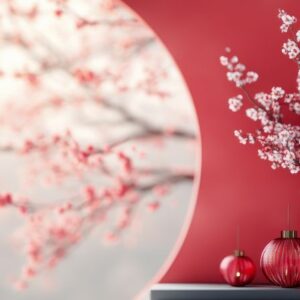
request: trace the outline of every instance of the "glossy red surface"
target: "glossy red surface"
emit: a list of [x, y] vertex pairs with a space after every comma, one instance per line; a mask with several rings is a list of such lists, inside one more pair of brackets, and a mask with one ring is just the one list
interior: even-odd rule
[[283, 287], [296, 287], [300, 286], [300, 238], [295, 238], [291, 239], [277, 238], [278, 239], [271, 240], [266, 246], [263, 251], [260, 262], [263, 273], [267, 277], [269, 281], [276, 285]]
[[224, 257], [220, 264], [220, 271], [225, 281], [229, 284], [233, 286], [244, 286], [252, 282], [255, 276], [256, 268], [253, 262], [249, 257], [245, 256], [239, 256], [232, 255]]
[[[234, 244], [236, 226], [240, 225], [242, 237], [241, 245], [258, 266], [260, 255], [264, 247], [286, 224], [287, 201], [291, 203], [292, 226], [300, 229], [299, 207], [300, 200], [299, 175], [292, 175], [283, 170], [273, 171], [268, 163], [259, 159], [255, 147], [246, 147], [239, 144], [233, 136], [233, 129], [252, 129], [256, 126], [242, 114], [234, 114], [228, 110], [227, 99], [239, 93], [234, 86], [226, 81], [224, 69], [219, 65], [219, 56], [223, 54], [225, 46], [230, 46], [246, 65], [260, 74], [260, 81], [250, 88], [251, 92], [263, 90], [268, 92], [273, 85], [280, 85], [288, 91], [292, 91], [296, 88], [295, 79], [297, 72], [297, 67], [281, 54], [281, 46], [287, 37], [280, 33], [277, 12], [280, 7], [300, 18], [300, 0], [164, 0], [160, 1], [146, 0], [125, 0], [155, 31], [170, 51], [180, 68], [192, 94], [200, 124], [202, 148], [202, 168], [200, 188], [198, 195], [198, 201], [190, 228], [182, 247], [172, 265], [161, 281], [166, 282], [223, 282], [219, 269], [219, 263], [226, 253], [230, 252]], [[266, 282], [262, 272], [258, 271], [255, 282]]]

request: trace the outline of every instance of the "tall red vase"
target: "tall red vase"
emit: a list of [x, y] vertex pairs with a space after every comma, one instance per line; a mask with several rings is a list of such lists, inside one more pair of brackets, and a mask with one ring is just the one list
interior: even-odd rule
[[281, 237], [273, 240], [268, 243], [264, 249], [262, 253], [260, 262], [262, 270], [267, 279], [274, 284], [283, 287], [296, 287], [300, 286], [300, 238], [297, 237], [297, 232], [294, 230], [286, 230], [281, 232]]
[[221, 261], [220, 266], [220, 271], [224, 278], [227, 283], [233, 286], [243, 286], [249, 284], [254, 279], [256, 270], [255, 266], [253, 262], [249, 257], [245, 256], [244, 251], [236, 250], [233, 255], [227, 256]]

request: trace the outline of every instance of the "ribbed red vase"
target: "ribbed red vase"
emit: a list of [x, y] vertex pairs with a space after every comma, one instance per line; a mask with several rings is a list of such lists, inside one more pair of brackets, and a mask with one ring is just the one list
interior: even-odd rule
[[293, 230], [287, 230], [281, 232], [281, 238], [274, 239], [267, 244], [262, 253], [260, 263], [263, 272], [267, 279], [274, 284], [283, 287], [296, 287], [300, 286], [300, 238], [297, 237], [297, 232]]
[[227, 256], [221, 261], [220, 266], [220, 271], [224, 278], [227, 283], [233, 286], [243, 286], [251, 283], [255, 276], [256, 269], [254, 264], [252, 260], [248, 257], [244, 255], [244, 252], [240, 250], [236, 250], [233, 255]]

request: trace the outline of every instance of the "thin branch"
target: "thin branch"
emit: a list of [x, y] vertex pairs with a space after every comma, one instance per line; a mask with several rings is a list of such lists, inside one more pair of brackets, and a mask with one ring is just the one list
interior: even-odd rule
[[261, 109], [266, 112], [266, 113], [269, 117], [269, 119], [275, 121], [277, 123], [282, 123], [282, 121], [281, 117], [275, 118], [271, 112], [272, 111], [267, 110], [262, 104], [258, 102], [253, 98], [250, 95], [248, 91], [245, 87], [241, 86], [240, 88], [244, 93], [249, 101], [253, 103], [256, 107]]

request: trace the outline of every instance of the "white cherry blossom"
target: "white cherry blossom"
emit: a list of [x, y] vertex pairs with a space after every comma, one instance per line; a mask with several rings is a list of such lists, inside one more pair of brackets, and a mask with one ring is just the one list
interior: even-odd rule
[[[227, 57], [223, 55], [220, 59], [221, 63], [227, 70], [227, 79], [232, 82], [245, 93], [246, 98], [250, 101], [251, 106], [246, 106], [245, 109], [246, 116], [258, 124], [259, 128], [253, 132], [243, 133], [242, 130], [235, 130], [234, 134], [241, 144], [258, 144], [258, 158], [271, 162], [271, 169], [277, 169], [279, 168], [288, 169], [290, 173], [295, 174], [300, 173], [300, 126], [296, 124], [291, 124], [287, 122], [286, 113], [286, 109], [282, 109], [285, 105], [290, 112], [300, 116], [300, 51], [299, 47], [300, 37], [300, 30], [297, 31], [294, 27], [297, 21], [296, 17], [287, 14], [284, 10], [280, 10], [278, 17], [282, 20], [281, 31], [291, 35], [287, 42], [283, 44], [282, 52], [297, 63], [298, 71], [296, 82], [296, 91], [288, 94], [282, 87], [278, 86], [272, 87], [270, 92], [258, 92], [253, 95], [246, 89], [246, 86], [255, 82], [258, 80], [258, 73], [251, 71], [247, 71], [245, 65], [241, 63], [237, 56]], [[241, 94], [239, 97], [234, 97], [229, 99], [229, 109], [233, 111], [240, 111], [243, 105]]]
[[238, 96], [230, 98], [229, 100], [228, 98], [229, 109], [233, 111], [234, 112], [236, 112], [240, 110], [243, 104], [242, 99], [243, 101], [243, 97], [242, 95], [238, 95]]

